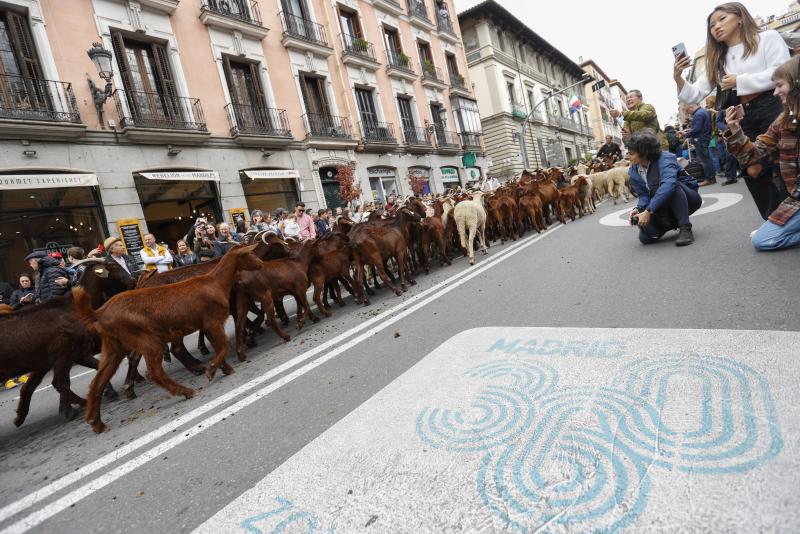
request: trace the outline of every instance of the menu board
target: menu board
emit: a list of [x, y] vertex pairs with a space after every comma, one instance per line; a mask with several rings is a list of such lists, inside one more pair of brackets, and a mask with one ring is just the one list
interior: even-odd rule
[[126, 248], [127, 253], [137, 266], [137, 270], [144, 269], [144, 263], [141, 257], [140, 251], [144, 248], [143, 237], [139, 219], [134, 218], [124, 219], [116, 221], [120, 236]]
[[231, 208], [229, 211], [231, 218], [231, 223], [233, 226], [233, 230], [236, 231], [238, 221], [247, 221], [247, 214], [246, 216], [247, 211], [243, 208]]

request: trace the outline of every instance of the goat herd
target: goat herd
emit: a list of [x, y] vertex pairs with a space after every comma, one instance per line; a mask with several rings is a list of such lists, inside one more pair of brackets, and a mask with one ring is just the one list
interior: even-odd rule
[[[420, 268], [428, 274], [431, 251], [439, 256], [440, 264], [451, 264], [451, 256], [461, 248], [473, 265], [475, 240], [486, 254], [488, 241], [515, 239], [531, 229], [541, 233], [555, 217], [561, 222], [595, 212], [595, 203], [609, 193], [615, 201], [621, 196], [628, 202], [627, 168], [598, 163], [587, 176], [555, 168], [532, 173], [525, 171], [520, 180], [507, 183], [492, 193], [475, 192], [435, 198], [431, 211], [419, 198], [411, 197], [396, 211], [394, 218], [383, 219], [373, 212], [368, 221], [358, 224], [340, 217], [332, 232], [318, 239], [301, 242], [286, 242], [273, 233], [248, 234], [244, 244], [217, 260], [160, 273], [145, 273], [135, 283], [115, 262], [92, 258], [79, 284], [71, 293], [13, 313], [0, 314], [0, 381], [30, 372], [29, 380], [22, 386], [14, 425], [21, 426], [28, 413], [33, 392], [52, 369], [52, 384], [60, 396], [59, 413], [69, 420], [79, 412], [72, 406], [86, 407], [86, 420], [97, 433], [107, 429], [100, 416], [101, 399], [118, 397], [110, 382], [124, 357], [130, 360], [123, 390], [126, 397], [135, 398], [134, 384], [143, 380], [137, 370], [141, 356], [146, 360], [147, 378], [173, 394], [190, 398], [196, 393], [166, 375], [161, 362], [174, 356], [194, 375], [205, 373], [210, 381], [219, 368], [226, 375], [234, 371], [226, 359], [229, 343], [224, 327], [230, 314], [234, 317], [236, 353], [240, 362], [246, 359], [245, 346], [253, 346], [263, 320], [286, 342], [291, 338], [284, 328], [289, 322], [282, 300], [291, 295], [297, 303], [297, 329], [308, 320], [319, 322], [306, 297], [309, 286], [314, 286], [313, 300], [321, 314], [330, 317], [329, 295], [342, 307], [341, 284], [354, 296], [356, 303], [366, 305], [381, 281], [400, 296]], [[85, 400], [70, 390], [70, 369], [75, 363], [97, 370]], [[206, 337], [216, 353], [208, 365], [194, 358], [183, 344], [183, 337], [199, 331], [198, 351], [207, 355]]]

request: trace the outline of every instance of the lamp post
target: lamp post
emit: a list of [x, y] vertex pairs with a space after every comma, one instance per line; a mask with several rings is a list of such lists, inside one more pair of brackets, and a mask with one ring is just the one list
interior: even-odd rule
[[564, 88], [550, 94], [539, 102], [533, 108], [528, 114], [520, 127], [519, 138], [519, 147], [524, 169], [527, 169], [529, 162], [524, 140], [528, 122], [537, 108], [554, 96], [561, 94], [578, 85], [587, 83], [593, 79], [588, 73], [584, 73], [579, 81], [572, 84]]
[[103, 47], [101, 43], [95, 41], [87, 54], [92, 61], [99, 75], [106, 83], [105, 88], [101, 89], [97, 87], [87, 72], [87, 79], [101, 128], [105, 129], [103, 117], [103, 107], [107, 99], [112, 93], [112, 80], [113, 74], [112, 53]]

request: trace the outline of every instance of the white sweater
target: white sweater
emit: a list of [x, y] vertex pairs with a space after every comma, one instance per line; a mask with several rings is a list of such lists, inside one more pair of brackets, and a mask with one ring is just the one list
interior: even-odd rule
[[[768, 30], [760, 33], [758, 45], [756, 51], [746, 58], [742, 58], [744, 51], [744, 45], [740, 43], [729, 48], [726, 55], [724, 71], [728, 74], [736, 74], [736, 89], [739, 96], [749, 95], [775, 89], [771, 78], [776, 68], [790, 59], [789, 50], [780, 33], [775, 30]], [[717, 88], [711, 86], [706, 74], [704, 73], [692, 85], [687, 81], [679, 94], [680, 101], [686, 103], [699, 103]]]

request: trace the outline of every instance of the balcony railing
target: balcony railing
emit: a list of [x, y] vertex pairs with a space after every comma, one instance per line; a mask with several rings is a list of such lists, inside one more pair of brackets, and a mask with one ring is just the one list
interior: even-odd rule
[[325, 27], [312, 21], [284, 12], [280, 12], [279, 15], [282, 22], [284, 35], [297, 38], [327, 47], [328, 43]]
[[26, 120], [81, 123], [77, 102], [70, 83], [60, 81], [31, 79], [13, 75], [0, 75], [0, 118]]
[[409, 11], [409, 15], [430, 23], [431, 21], [428, 15], [426, 6], [423, 2], [416, 0], [408, 0]]
[[510, 102], [512, 111], [512, 115], [517, 118], [523, 119], [527, 118], [528, 113], [523, 104], [519, 102], [514, 102]]
[[259, 9], [258, 4], [255, 0], [249, 2], [246, 0], [202, 0], [202, 9], [214, 13], [243, 21], [252, 24], [262, 26], [262, 21]]
[[467, 89], [466, 85], [466, 81], [464, 77], [460, 74], [450, 73], [449, 77], [450, 79], [450, 83], [451, 87], [458, 89], [465, 90]]
[[440, 148], [457, 148], [460, 146], [458, 134], [456, 132], [444, 130], [443, 128], [437, 127], [434, 131], [437, 143]]
[[408, 125], [403, 127], [403, 132], [405, 141], [407, 145], [419, 145], [432, 146], [431, 143], [430, 137], [426, 128], [417, 127], [415, 126]]
[[373, 44], [360, 37], [353, 36], [348, 34], [342, 34], [341, 36], [343, 44], [343, 53], [346, 55], [353, 55], [368, 59], [373, 61], [377, 61]]
[[410, 57], [401, 52], [395, 52], [390, 50], [386, 52], [388, 66], [392, 68], [408, 72], [408, 73], [415, 74]]
[[437, 15], [437, 25], [439, 30], [446, 32], [452, 35], [455, 35], [455, 31], [451, 20], [449, 14], [438, 12]]
[[232, 102], [225, 107], [231, 128], [231, 134], [257, 135], [291, 137], [290, 127], [286, 110], [241, 104]]
[[397, 140], [394, 131], [394, 126], [390, 123], [371, 121], [362, 121], [360, 126], [364, 140], [368, 143], [396, 144]]
[[422, 75], [423, 80], [430, 80], [436, 82], [443, 83], [442, 71], [431, 63], [427, 62], [420, 63]]
[[142, 91], [132, 91], [125, 89], [118, 89], [113, 93], [122, 128], [136, 127], [141, 128], [170, 129], [207, 131], [206, 123], [200, 101], [196, 98], [182, 97]]
[[349, 122], [346, 117], [335, 116], [327, 114], [319, 114], [309, 113], [302, 116], [306, 127], [306, 133], [308, 137], [314, 137], [338, 139], [352, 139], [352, 132]]
[[473, 132], [462, 132], [460, 134], [462, 146], [465, 148], [480, 148], [481, 145], [480, 142], [481, 133]]

